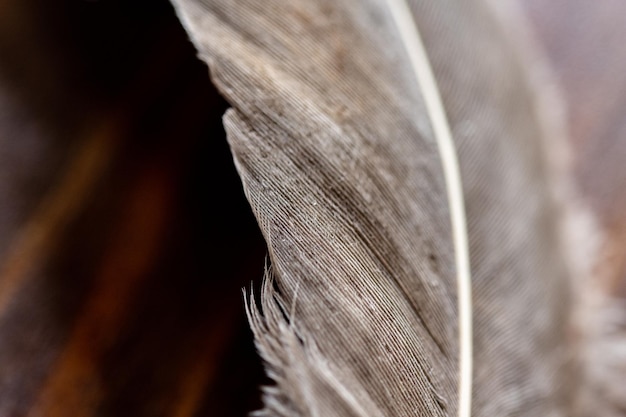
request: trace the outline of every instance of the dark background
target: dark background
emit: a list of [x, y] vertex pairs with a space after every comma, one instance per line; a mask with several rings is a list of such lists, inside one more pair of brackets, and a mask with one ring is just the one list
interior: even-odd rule
[[261, 405], [258, 387], [264, 377], [245, 318], [242, 290], [262, 278], [266, 247], [245, 200], [227, 145], [220, 118], [227, 106], [210, 83], [207, 68], [196, 56], [168, 1], [70, 1], [8, 0], [0, 3], [0, 260], [0, 416], [101, 416], [242, 416]]

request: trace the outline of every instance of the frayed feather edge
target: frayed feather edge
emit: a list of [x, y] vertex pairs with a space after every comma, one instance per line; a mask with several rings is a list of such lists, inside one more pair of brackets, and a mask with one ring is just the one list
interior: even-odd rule
[[[293, 356], [290, 352], [303, 350], [303, 345], [296, 335], [292, 322], [290, 323], [284, 313], [284, 304], [274, 289], [274, 279], [270, 268], [266, 267], [260, 297], [262, 306], [258, 306], [252, 288], [248, 299], [247, 290], [243, 292], [246, 314], [252, 330], [257, 350], [265, 364], [265, 370], [267, 374], [276, 384], [275, 386], [262, 386], [264, 409], [253, 412], [251, 415], [256, 417], [275, 416], [287, 417], [292, 416], [305, 416], [304, 411], [298, 408], [297, 403], [301, 401], [289, 397], [284, 388], [291, 382], [287, 371], [292, 365]], [[293, 391], [298, 385], [289, 385], [289, 391]]]
[[350, 410], [355, 417], [365, 417], [383, 415], [372, 402], [356, 398], [352, 393], [330, 368], [319, 352], [313, 341], [308, 340], [299, 334], [295, 321], [295, 304], [297, 300], [297, 287], [292, 305], [288, 309], [283, 299], [274, 286], [275, 279], [271, 267], [266, 267], [261, 290], [259, 308], [251, 289], [249, 298], [244, 289], [244, 300], [248, 319], [254, 336], [256, 348], [265, 364], [266, 373], [276, 384], [262, 387], [264, 408], [250, 414], [255, 417], [327, 417], [328, 411], [322, 403], [327, 402], [328, 397], [320, 396], [320, 391], [331, 393], [335, 400]]

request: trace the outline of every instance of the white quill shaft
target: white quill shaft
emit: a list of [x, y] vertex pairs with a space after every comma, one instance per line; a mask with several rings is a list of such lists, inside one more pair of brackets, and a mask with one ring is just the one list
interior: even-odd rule
[[397, 26], [420, 87], [437, 142], [442, 162], [450, 210], [457, 274], [460, 348], [459, 399], [458, 417], [469, 417], [471, 413], [472, 379], [472, 338], [471, 274], [469, 256], [469, 249], [464, 202], [459, 164], [454, 143], [436, 81], [420, 34], [406, 0], [387, 0], [390, 11]]

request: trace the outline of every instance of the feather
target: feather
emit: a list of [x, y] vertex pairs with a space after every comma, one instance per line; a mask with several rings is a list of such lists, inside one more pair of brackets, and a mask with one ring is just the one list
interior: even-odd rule
[[[515, 40], [490, 7], [481, 1], [397, 2], [341, 0], [285, 1], [172, 0], [202, 59], [208, 63], [215, 84], [232, 106], [223, 120], [244, 190], [267, 242], [271, 264], [263, 286], [260, 309], [250, 296], [249, 315], [258, 349], [276, 386], [265, 388], [265, 408], [258, 415], [287, 416], [435, 416], [470, 415], [486, 416], [564, 416], [577, 376], [569, 361], [567, 327], [569, 308], [568, 272], [560, 246], [557, 219], [561, 214], [552, 194], [546, 160], [544, 123], [535, 105], [539, 93], [530, 79]], [[469, 255], [464, 240], [463, 202], [466, 208]], [[470, 306], [469, 263], [472, 267], [472, 312]], [[454, 147], [459, 151], [457, 174]]]
[[403, 0], [388, 0], [389, 8], [403, 39], [408, 56], [423, 94], [424, 101], [438, 146], [448, 194], [457, 273], [457, 283], [460, 351], [459, 360], [459, 416], [469, 416], [471, 412], [472, 360], [472, 323], [471, 300], [471, 276], [467, 230], [461, 178], [456, 151], [439, 91], [422, 41], [407, 3]]
[[581, 415], [622, 416], [626, 414], [626, 277], [624, 245], [626, 241], [625, 213], [626, 201], [623, 191], [626, 187], [624, 140], [626, 132], [626, 125], [623, 117], [626, 56], [620, 46], [626, 34], [626, 2], [581, 3], [572, 9], [569, 4], [549, 3], [532, 0], [526, 0], [520, 4], [529, 11], [529, 20], [538, 38], [546, 47], [546, 55], [562, 85], [563, 95], [568, 105], [567, 121], [576, 158], [575, 178], [580, 190], [581, 199], [595, 215], [583, 217], [574, 230], [580, 237], [573, 236], [569, 239], [575, 246], [572, 251], [577, 271], [593, 271], [589, 273], [574, 275], [574, 309], [572, 316], [578, 346], [577, 356], [584, 382], [576, 397], [577, 407]]

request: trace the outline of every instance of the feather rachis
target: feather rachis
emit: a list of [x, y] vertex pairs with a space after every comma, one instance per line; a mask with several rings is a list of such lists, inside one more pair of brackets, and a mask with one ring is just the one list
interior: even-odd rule
[[405, 47], [423, 96], [441, 157], [450, 210], [457, 276], [458, 296], [460, 353], [459, 394], [458, 416], [469, 417], [471, 413], [472, 367], [472, 317], [471, 294], [471, 276], [468, 237], [461, 177], [457, 154], [443, 104], [425, 47], [406, 0], [386, 0]]

